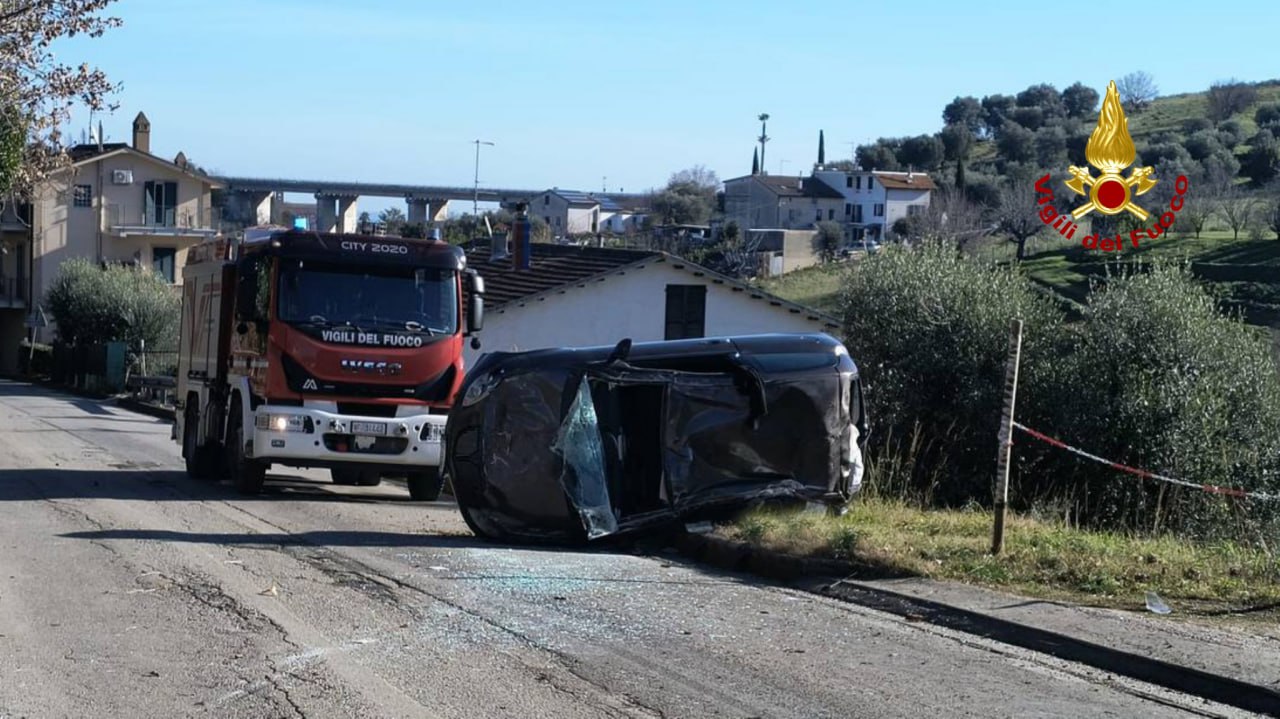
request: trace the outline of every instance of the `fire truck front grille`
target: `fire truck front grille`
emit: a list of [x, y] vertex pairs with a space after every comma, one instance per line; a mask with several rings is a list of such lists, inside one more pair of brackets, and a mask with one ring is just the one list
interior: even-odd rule
[[324, 434], [323, 439], [325, 447], [331, 451], [344, 453], [359, 454], [394, 455], [403, 453], [408, 446], [409, 440], [403, 437], [358, 437], [348, 434]]

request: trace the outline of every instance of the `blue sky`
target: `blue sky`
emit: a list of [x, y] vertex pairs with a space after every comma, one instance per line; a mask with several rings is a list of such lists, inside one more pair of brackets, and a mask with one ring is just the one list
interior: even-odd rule
[[[766, 167], [771, 173], [805, 171], [815, 159], [818, 130], [825, 130], [828, 159], [850, 156], [850, 142], [938, 130], [942, 106], [956, 96], [1013, 93], [1040, 81], [1062, 88], [1078, 79], [1102, 91], [1109, 80], [1138, 69], [1152, 73], [1162, 94], [1196, 91], [1229, 76], [1252, 81], [1280, 76], [1273, 35], [1280, 22], [1280, 2], [1235, 2], [1229, 10], [1211, 10], [1202, 2], [1055, 3], [1015, 2], [771, 2], [704, 0], [625, 2], [486, 2], [275, 0], [119, 0], [111, 9], [125, 25], [96, 40], [71, 40], [55, 47], [61, 60], [96, 64], [122, 85], [117, 113], [102, 117], [108, 141], [127, 141], [132, 117], [142, 109], [152, 121], [153, 152], [170, 157], [180, 150], [213, 172], [236, 175], [471, 185], [477, 138], [497, 143], [481, 150], [480, 182], [489, 186], [640, 191], [664, 184], [671, 172], [701, 163], [725, 178], [748, 173], [761, 112], [770, 113]], [[1091, 29], [1092, 4], [1108, 24]], [[72, 129], [77, 137], [87, 121], [81, 114]], [[361, 204], [374, 210], [386, 200]]]

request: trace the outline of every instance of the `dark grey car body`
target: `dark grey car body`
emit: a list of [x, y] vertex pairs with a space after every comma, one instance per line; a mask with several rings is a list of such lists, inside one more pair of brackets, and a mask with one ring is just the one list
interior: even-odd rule
[[862, 448], [868, 433], [858, 369], [841, 343], [826, 334], [770, 334], [576, 348], [484, 354], [467, 375], [445, 431], [445, 467], [464, 517], [477, 534], [498, 540], [572, 542], [625, 533], [693, 518], [710, 510], [769, 500], [789, 499], [843, 505], [859, 490], [862, 474]]

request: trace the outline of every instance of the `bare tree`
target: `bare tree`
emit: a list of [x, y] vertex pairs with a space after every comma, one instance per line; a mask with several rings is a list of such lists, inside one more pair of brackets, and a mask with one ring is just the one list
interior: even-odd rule
[[1027, 241], [1042, 230], [1045, 226], [1039, 215], [1043, 205], [1039, 205], [1034, 185], [1024, 182], [1012, 182], [1001, 187], [998, 196], [998, 203], [995, 209], [995, 222], [1000, 230], [1009, 235], [1009, 240], [1016, 245], [1016, 259], [1024, 260]]
[[1266, 224], [1277, 237], [1280, 240], [1280, 198], [1271, 202], [1266, 211]]
[[964, 193], [951, 187], [944, 187], [931, 194], [930, 203], [925, 211], [909, 218], [905, 225], [905, 231], [908, 238], [925, 242], [943, 242], [954, 245], [958, 250], [963, 249], [966, 244], [987, 234], [992, 228], [984, 221], [982, 207], [968, 199]]
[[1143, 71], [1136, 71], [1126, 75], [1117, 82], [1117, 89], [1120, 95], [1122, 103], [1126, 110], [1137, 112], [1142, 110], [1158, 96], [1158, 89], [1151, 75]]
[[1233, 78], [1229, 80], [1212, 83], [1207, 95], [1208, 109], [1209, 118], [1215, 122], [1220, 122], [1245, 109], [1254, 103], [1257, 97], [1257, 91], [1253, 86]]
[[1228, 185], [1217, 189], [1213, 196], [1212, 203], [1216, 215], [1222, 219], [1233, 232], [1233, 240], [1238, 240], [1240, 231], [1247, 228], [1253, 220], [1256, 212], [1256, 198], [1246, 194], [1234, 185]]
[[17, 190], [24, 193], [52, 172], [68, 164], [59, 127], [68, 120], [77, 101], [92, 110], [115, 109], [106, 99], [117, 89], [102, 71], [87, 64], [67, 65], [56, 60], [51, 48], [55, 40], [83, 35], [98, 37], [106, 30], [120, 25], [119, 18], [99, 16], [114, 0], [23, 0], [0, 3], [0, 107], [6, 111], [6, 123], [18, 128], [19, 132], [0, 133], [21, 142], [21, 152], [0, 151], [0, 156], [21, 159], [0, 166], [0, 191]]
[[1185, 224], [1194, 232], [1194, 237], [1198, 239], [1210, 219], [1214, 214], [1214, 207], [1212, 201], [1200, 198], [1193, 198], [1187, 200], [1179, 214], [1177, 221]]

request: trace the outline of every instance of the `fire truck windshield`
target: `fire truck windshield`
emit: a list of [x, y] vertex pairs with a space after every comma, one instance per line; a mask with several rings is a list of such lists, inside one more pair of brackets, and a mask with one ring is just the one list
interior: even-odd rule
[[298, 260], [282, 260], [279, 278], [278, 315], [281, 320], [290, 324], [420, 332], [435, 335], [450, 335], [457, 331], [457, 284], [455, 271], [435, 268], [392, 267], [360, 268]]

